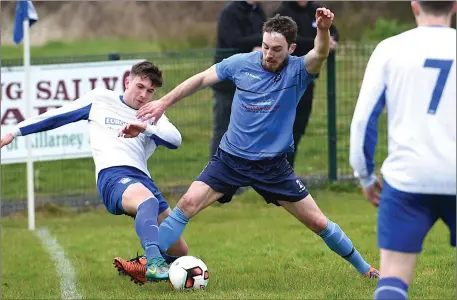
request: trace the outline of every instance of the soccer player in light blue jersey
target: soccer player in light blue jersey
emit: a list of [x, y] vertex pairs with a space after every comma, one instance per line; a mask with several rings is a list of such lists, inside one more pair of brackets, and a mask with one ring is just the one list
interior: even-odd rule
[[363, 275], [370, 278], [379, 277], [378, 271], [365, 262], [350, 240], [337, 224], [328, 219], [320, 210], [304, 185], [287, 162], [287, 151], [293, 151], [293, 139], [292, 130], [297, 104], [308, 85], [319, 71], [329, 52], [330, 28], [334, 16], [332, 12], [325, 8], [316, 9], [317, 33], [315, 41], [315, 48], [303, 57], [291, 56], [296, 46], [297, 25], [291, 18], [277, 15], [263, 24], [263, 47], [262, 51], [234, 55], [220, 62], [206, 70], [186, 80], [158, 101], [154, 101], [144, 106], [139, 110], [138, 117], [144, 120], [155, 118], [156, 122], [168, 107], [197, 91], [226, 79], [232, 80], [236, 86], [229, 127], [222, 140], [218, 150], [203, 171], [180, 200], [170, 215], [161, 223], [159, 231], [159, 246], [163, 252], [179, 238], [190, 218], [206, 207], [218, 200], [222, 202], [229, 202], [239, 187], [250, 186], [262, 196], [266, 202], [281, 206], [324, 240], [328, 247], [349, 262]]
[[[412, 281], [416, 263], [426, 235], [437, 220], [442, 219], [449, 228], [451, 246], [456, 246], [456, 30], [451, 27], [451, 20], [456, 11], [456, 1], [412, 1], [411, 5], [418, 27], [381, 41], [373, 52], [367, 66], [351, 125], [350, 162], [368, 200], [375, 206], [379, 206], [377, 232], [380, 251], [380, 266], [381, 276], [374, 297], [378, 299], [407, 299], [408, 287]], [[374, 156], [377, 139], [378, 119], [385, 105], [387, 109], [388, 154], [381, 168], [383, 179], [382, 187], [374, 172]]]

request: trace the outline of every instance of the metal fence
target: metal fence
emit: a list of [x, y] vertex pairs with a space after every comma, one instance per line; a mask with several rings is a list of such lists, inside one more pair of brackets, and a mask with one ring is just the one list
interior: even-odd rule
[[[295, 172], [304, 178], [308, 185], [314, 182], [324, 182], [328, 180], [343, 180], [352, 179], [352, 172], [349, 163], [349, 133], [352, 116], [366, 64], [374, 46], [355, 43], [346, 43], [339, 46], [337, 52], [331, 55], [316, 82], [315, 94], [309, 126], [297, 152]], [[209, 160], [209, 149], [212, 127], [212, 89], [205, 89], [190, 97], [168, 111], [167, 115], [182, 133], [183, 143], [180, 149], [172, 151], [160, 149], [149, 159], [149, 168], [155, 181], [165, 191], [178, 189], [181, 193], [201, 171]], [[44, 57], [32, 57], [32, 65], [132, 59], [147, 59], [152, 61], [164, 71], [164, 87], [159, 90], [157, 97], [164, 95], [182, 81], [214, 64], [214, 49], [192, 51], [151, 53], [130, 53], [82, 56]], [[91, 158], [55, 161], [35, 163], [35, 192], [38, 199], [77, 199], [79, 195], [84, 199], [97, 199], [95, 186], [94, 165]], [[11, 203], [26, 198], [26, 169], [25, 164], [2, 165], [1, 172], [2, 188], [1, 195], [4, 203]], [[379, 163], [386, 154], [386, 127], [381, 125], [376, 159]], [[23, 64], [21, 59], [1, 60], [2, 67]]]

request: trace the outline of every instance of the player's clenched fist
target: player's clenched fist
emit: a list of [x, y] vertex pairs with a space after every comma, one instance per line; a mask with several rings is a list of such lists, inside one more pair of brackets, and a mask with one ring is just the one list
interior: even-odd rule
[[118, 135], [119, 137], [132, 138], [136, 137], [141, 133], [145, 131], [147, 127], [147, 123], [139, 122], [138, 123], [126, 124], [119, 130]]
[[317, 8], [315, 16], [317, 28], [321, 30], [326, 30], [330, 29], [331, 26], [334, 18], [334, 15], [329, 9], [325, 8]]

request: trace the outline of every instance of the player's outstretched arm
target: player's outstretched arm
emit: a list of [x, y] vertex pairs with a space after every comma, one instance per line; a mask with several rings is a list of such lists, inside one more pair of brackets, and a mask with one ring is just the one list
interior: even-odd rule
[[17, 124], [12, 131], [6, 134], [2, 137], [0, 146], [2, 147], [7, 145], [13, 141], [15, 137], [22, 136], [54, 129], [70, 123], [76, 122], [80, 120], [87, 120], [88, 118], [91, 107], [91, 102], [93, 91], [87, 93], [80, 98], [59, 108], [51, 110], [39, 115], [27, 119]]
[[375, 168], [374, 156], [377, 142], [378, 130], [378, 120], [385, 105], [386, 99], [386, 54], [390, 51], [385, 51], [384, 44], [381, 44], [376, 47], [369, 60], [367, 65], [351, 123], [350, 132], [350, 164], [353, 168], [355, 177], [360, 181], [364, 195], [373, 205], [378, 206], [379, 202], [379, 192], [381, 185], [374, 172]]
[[118, 134], [119, 137], [130, 138], [136, 137], [141, 133], [145, 134], [148, 137], [155, 142], [157, 146], [161, 145], [166, 147], [169, 149], [176, 149], [180, 146], [182, 142], [182, 138], [180, 133], [176, 127], [171, 123], [165, 115], [158, 121], [157, 125], [148, 124], [147, 122], [142, 122], [126, 124], [122, 127]]
[[217, 74], [215, 64], [208, 69], [189, 78], [180, 84], [165, 96], [160, 99], [149, 103], [140, 108], [136, 116], [143, 121], [154, 118], [154, 123], [158, 121], [166, 109], [186, 97], [187, 97], [200, 90], [215, 84], [220, 81]]
[[318, 8], [316, 11], [316, 16], [317, 34], [314, 43], [314, 48], [310, 51], [304, 56], [304, 62], [306, 71], [310, 74], [316, 74], [320, 72], [321, 67], [323, 63], [327, 58], [329, 54], [330, 46], [330, 28], [332, 24], [334, 18], [334, 14], [328, 9], [324, 8]]

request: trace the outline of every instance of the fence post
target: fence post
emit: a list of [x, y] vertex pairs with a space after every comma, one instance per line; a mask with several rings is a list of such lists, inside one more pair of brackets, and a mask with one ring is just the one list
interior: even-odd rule
[[112, 61], [116, 60], [120, 60], [120, 54], [118, 53], [109, 53], [108, 56], [108, 60]]
[[336, 120], [336, 72], [335, 51], [331, 51], [328, 57], [327, 62], [327, 97], [328, 119], [328, 179], [331, 181], [337, 181], [337, 143]]

